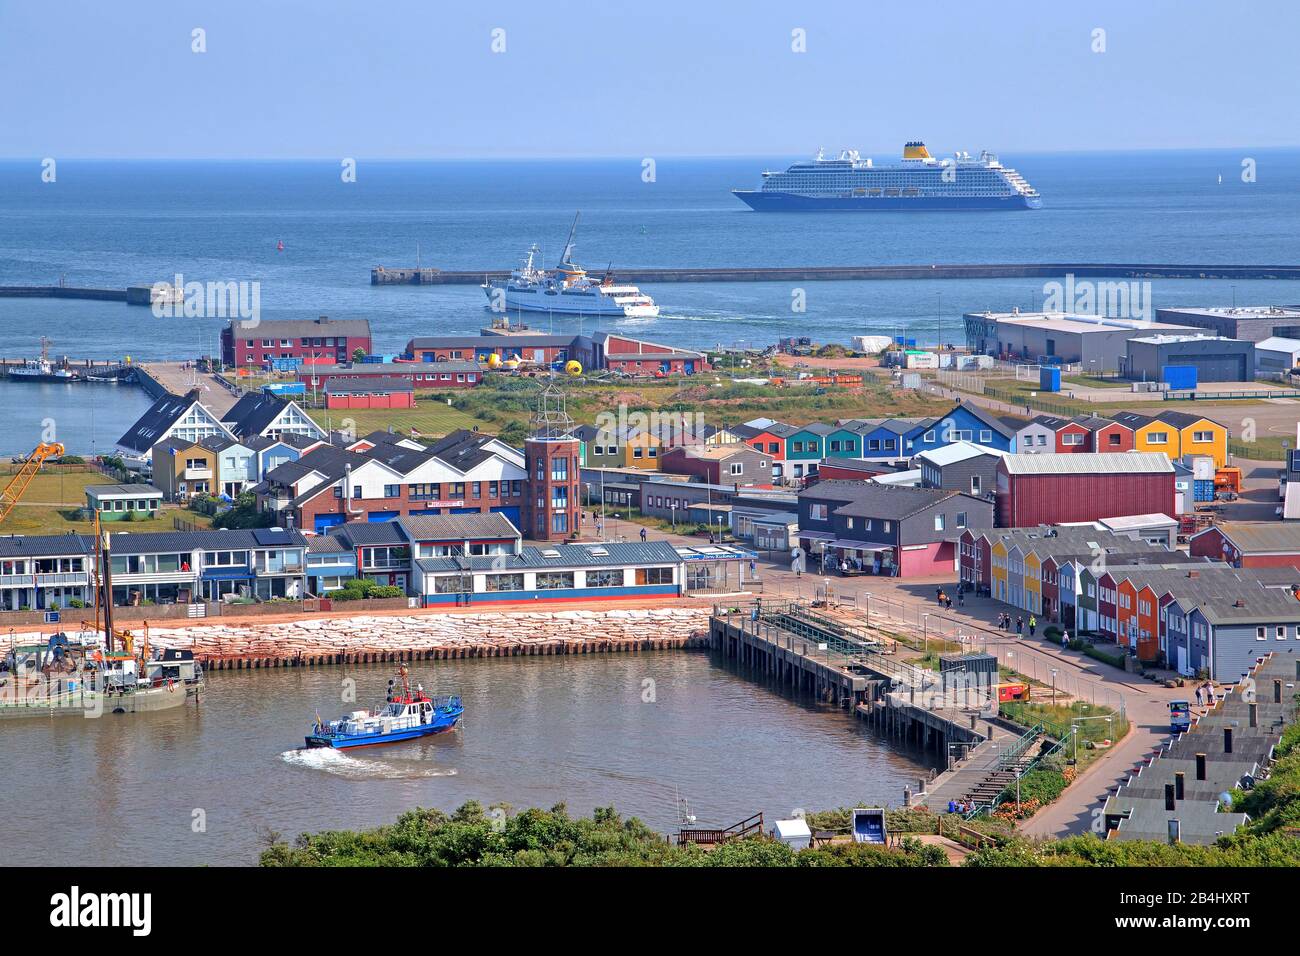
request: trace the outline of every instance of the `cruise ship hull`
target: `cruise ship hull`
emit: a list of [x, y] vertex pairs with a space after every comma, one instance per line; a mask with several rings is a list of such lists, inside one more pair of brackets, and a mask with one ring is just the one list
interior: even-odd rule
[[1041, 197], [1017, 195], [1004, 197], [939, 197], [935, 196], [817, 197], [775, 191], [749, 190], [732, 190], [735, 196], [757, 211], [905, 211], [928, 210], [1015, 210], [1040, 208]]
[[[622, 318], [658, 317], [659, 309], [658, 305], [620, 305], [616, 302], [596, 296], [566, 296], [562, 294], [552, 295], [542, 291], [532, 292], [517, 292], [506, 288], [503, 307], [510, 312], [522, 311], [539, 312], [564, 315], [607, 316]], [[498, 287], [493, 286], [485, 290], [490, 303], [494, 300], [494, 292]]]

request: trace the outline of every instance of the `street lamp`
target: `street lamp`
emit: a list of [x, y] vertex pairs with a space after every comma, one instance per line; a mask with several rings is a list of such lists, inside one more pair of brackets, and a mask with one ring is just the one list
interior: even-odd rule
[[1056, 668], [1051, 668], [1052, 686], [1052, 701], [1055, 705], [1056, 697], [1056, 678], [1058, 672]]
[[670, 504], [672, 520], [672, 525], [673, 531], [675, 534], [677, 530], [676, 523], [676, 516], [675, 518], [676, 506], [675, 501]]
[[928, 657], [928, 620], [929, 614], [923, 614], [923, 627], [925, 655]]

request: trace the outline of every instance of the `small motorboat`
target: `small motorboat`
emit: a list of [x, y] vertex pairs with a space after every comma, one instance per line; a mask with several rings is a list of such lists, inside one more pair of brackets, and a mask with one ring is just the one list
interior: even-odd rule
[[412, 691], [407, 667], [402, 664], [395, 677], [389, 679], [386, 705], [372, 710], [360, 710], [334, 721], [323, 721], [318, 716], [305, 740], [307, 748], [329, 747], [337, 749], [403, 741], [454, 729], [464, 712], [460, 696], [428, 697], [418, 682]]

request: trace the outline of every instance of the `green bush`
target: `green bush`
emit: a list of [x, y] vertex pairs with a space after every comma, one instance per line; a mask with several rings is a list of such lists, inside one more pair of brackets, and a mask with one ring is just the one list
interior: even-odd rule
[[1110, 654], [1088, 643], [1083, 649], [1084, 655], [1123, 670], [1125, 667], [1125, 657], [1122, 653], [1116, 654]]
[[1047, 626], [1043, 632], [1044, 638], [1058, 643], [1063, 632], [1061, 628], [1054, 624]]

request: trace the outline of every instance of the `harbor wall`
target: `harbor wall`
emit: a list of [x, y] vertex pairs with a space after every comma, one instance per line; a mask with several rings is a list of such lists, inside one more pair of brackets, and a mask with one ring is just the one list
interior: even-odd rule
[[[1081, 278], [1278, 279], [1300, 279], [1300, 265], [1061, 263], [1039, 264], [954, 264], [743, 268], [626, 268], [617, 270], [617, 280], [640, 283], [756, 281], [807, 281], [1044, 278], [1061, 278], [1068, 274]], [[388, 268], [380, 266], [371, 269], [371, 285], [423, 285], [480, 284], [487, 280], [509, 278], [509, 270], [443, 270], [428, 268]]]

